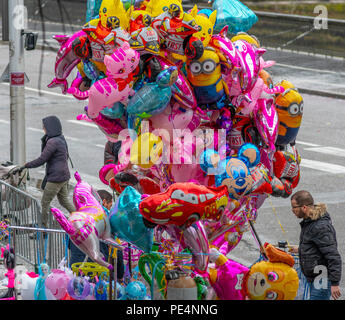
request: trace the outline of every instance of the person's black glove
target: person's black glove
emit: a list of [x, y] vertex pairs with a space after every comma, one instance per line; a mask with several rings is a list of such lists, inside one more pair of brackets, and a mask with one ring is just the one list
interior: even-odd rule
[[26, 170], [26, 167], [24, 166], [20, 166], [22, 167], [19, 167], [13, 170], [12, 173], [13, 174], [21, 173], [25, 168]]

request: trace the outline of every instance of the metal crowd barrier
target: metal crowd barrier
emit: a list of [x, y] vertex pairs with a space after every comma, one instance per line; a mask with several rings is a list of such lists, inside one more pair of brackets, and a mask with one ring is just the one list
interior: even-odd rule
[[[24, 191], [14, 187], [6, 182], [0, 180], [0, 221], [4, 222], [8, 225], [16, 225], [29, 228], [32, 227], [37, 227], [41, 221], [41, 206], [39, 201]], [[27, 230], [20, 229], [14, 231], [14, 235], [16, 238], [16, 255], [21, 258], [26, 262], [36, 267], [40, 260], [40, 257], [43, 253], [43, 248], [41, 248], [40, 241], [36, 241], [37, 235], [29, 229]], [[8, 237], [2, 237], [2, 242], [8, 241]]]
[[[0, 230], [1, 238], [0, 242], [4, 245], [9, 243], [14, 249], [16, 258], [20, 258], [34, 268], [37, 274], [39, 264], [44, 262], [48, 264], [51, 269], [56, 269], [64, 257], [69, 266], [68, 236], [51, 215], [49, 215], [48, 224], [48, 228], [39, 228], [41, 225], [41, 206], [39, 200], [22, 190], [14, 187], [0, 179], [0, 220], [4, 229]], [[114, 267], [114, 272], [111, 272], [109, 278], [109, 300], [116, 299], [116, 285], [116, 281], [114, 281], [114, 289], [112, 286], [112, 280], [117, 278], [117, 258], [111, 258], [110, 262]], [[100, 240], [104, 243], [123, 251], [125, 248], [120, 245], [114, 245], [106, 241]]]
[[46, 263], [52, 268], [56, 268], [66, 254], [66, 236], [59, 225], [50, 214], [48, 221], [48, 229], [62, 230], [59, 232], [54, 232], [50, 234], [46, 231], [37, 229], [41, 224], [41, 206], [40, 201], [24, 191], [13, 186], [1, 180], [0, 181], [0, 221], [4, 221], [6, 225], [21, 227], [12, 230], [11, 234], [7, 237], [2, 237], [2, 242], [8, 242], [11, 237], [16, 239], [16, 255], [32, 266], [37, 270], [38, 264], [45, 259]]

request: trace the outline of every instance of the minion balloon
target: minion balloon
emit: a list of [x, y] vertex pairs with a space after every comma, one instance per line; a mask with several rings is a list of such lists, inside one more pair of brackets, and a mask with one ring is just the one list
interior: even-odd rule
[[219, 109], [224, 106], [219, 104], [228, 92], [228, 88], [222, 78], [220, 57], [212, 47], [206, 47], [203, 54], [199, 60], [187, 60], [187, 77], [193, 87], [196, 99], [199, 105], [203, 109], [208, 109], [212, 110]]
[[279, 122], [278, 136], [276, 142], [276, 146], [284, 146], [295, 141], [297, 135], [301, 124], [303, 112], [303, 99], [297, 90], [291, 82], [284, 80], [279, 84], [285, 88], [285, 91], [277, 96], [275, 100], [276, 110], [278, 114]]

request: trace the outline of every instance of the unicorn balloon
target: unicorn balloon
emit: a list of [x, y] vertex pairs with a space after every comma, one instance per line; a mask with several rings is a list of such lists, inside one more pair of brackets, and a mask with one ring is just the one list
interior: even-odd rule
[[103, 266], [107, 267], [112, 270], [112, 265], [106, 262], [100, 251], [99, 242], [100, 239], [106, 240], [118, 247], [118, 243], [111, 237], [111, 229], [108, 217], [104, 211], [99, 201], [98, 202], [99, 197], [90, 185], [82, 180], [78, 172], [76, 172], [74, 176], [77, 181], [74, 191], [73, 198], [74, 204], [77, 210], [67, 219], [63, 213], [58, 208], [52, 208], [51, 211], [57, 221], [69, 236], [72, 242], [83, 252], [93, 260]]

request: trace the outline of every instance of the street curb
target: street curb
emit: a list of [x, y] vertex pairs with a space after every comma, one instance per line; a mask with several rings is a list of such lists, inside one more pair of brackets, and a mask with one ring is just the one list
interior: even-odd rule
[[301, 93], [302, 93], [319, 96], [332, 98], [336, 99], [340, 99], [345, 100], [345, 95], [343, 94], [336, 93], [325, 91], [317, 90], [302, 88], [298, 87], [298, 91]]

